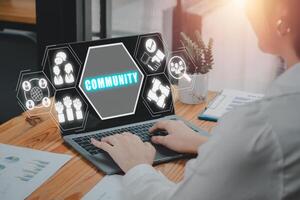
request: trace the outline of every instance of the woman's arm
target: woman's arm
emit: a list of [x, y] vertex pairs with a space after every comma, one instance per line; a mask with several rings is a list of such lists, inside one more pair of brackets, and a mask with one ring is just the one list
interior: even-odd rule
[[[126, 173], [123, 180], [125, 195], [129, 200], [180, 200], [184, 199], [189, 200], [205, 200], [210, 199], [214, 200], [225, 199], [237, 200], [256, 199], [279, 199], [281, 193], [280, 167], [281, 159], [280, 148], [274, 139], [271, 127], [265, 121], [265, 117], [257, 114], [260, 110], [246, 109], [247, 110], [227, 115], [226, 120], [221, 120], [218, 127], [214, 129], [212, 136], [206, 143], [199, 148], [199, 153], [197, 158], [188, 162], [185, 171], [184, 179], [180, 183], [176, 184], [169, 181], [151, 166], [153, 160], [149, 159], [153, 152], [148, 147], [141, 145], [135, 146], [130, 144], [142, 143], [139, 138], [128, 135], [130, 138], [124, 146], [120, 135], [118, 141], [107, 140], [107, 142], [113, 145], [112, 149], [107, 149], [114, 159]], [[140, 156], [144, 154], [149, 156]]]
[[131, 169], [125, 176], [123, 181], [126, 193], [127, 199], [134, 200], [142, 199], [147, 200], [217, 200], [224, 199], [237, 200], [260, 199], [272, 200], [281, 199], [282, 185], [281, 178], [282, 176], [280, 163], [282, 163], [281, 148], [273, 135], [271, 127], [266, 122], [265, 117], [257, 115], [253, 110], [246, 110], [228, 115], [225, 120], [221, 120], [218, 127], [213, 130], [212, 135], [208, 141], [198, 149], [198, 154], [197, 158], [190, 161], [186, 164], [184, 178], [180, 183], [176, 184], [171, 183], [157, 171], [149, 165], [140, 165]]
[[206, 142], [208, 139], [207, 137], [199, 135], [187, 126], [184, 122], [180, 121], [168, 120], [164, 120], [166, 121], [161, 121], [157, 123], [149, 130], [151, 133], [155, 133], [155, 131], [162, 130], [166, 131], [169, 134], [165, 136], [153, 136], [152, 138], [152, 142], [158, 144], [168, 147], [168, 148], [177, 152], [184, 153], [188, 153], [197, 154], [197, 149], [198, 151], [199, 146]]
[[[130, 133], [123, 133], [110, 136], [104, 138], [100, 141], [96, 141], [95, 139], [91, 139], [91, 143], [107, 152], [120, 167], [125, 173], [132, 168], [140, 164], [148, 164], [152, 165], [154, 159], [155, 153], [155, 148], [151, 144], [147, 142], [143, 143], [138, 136], [134, 135]], [[149, 131], [153, 133], [158, 130], [164, 130], [168, 132], [168, 136], [153, 136], [151, 140], [155, 143], [163, 145], [175, 151], [182, 153], [192, 153], [196, 154], [199, 146], [207, 141], [207, 137], [201, 136], [193, 131], [188, 127], [181, 121], [168, 120], [159, 122], [152, 127]]]

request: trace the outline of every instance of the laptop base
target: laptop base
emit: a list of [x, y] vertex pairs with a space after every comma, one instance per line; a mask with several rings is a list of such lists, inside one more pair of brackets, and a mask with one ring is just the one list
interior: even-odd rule
[[[83, 136], [96, 134], [97, 133], [105, 132], [113, 130], [116, 130], [120, 128], [133, 126], [135, 125], [163, 120], [180, 120], [184, 121], [187, 125], [195, 131], [204, 136], [210, 136], [207, 132], [202, 130], [188, 122], [175, 115], [170, 116], [159, 119], [127, 125], [125, 126], [112, 128], [99, 131], [95, 131], [87, 133], [78, 134], [65, 136], [63, 138], [66, 144], [70, 145], [73, 148], [78, 152], [86, 159], [92, 163], [95, 167], [104, 173], [110, 175], [120, 173], [123, 171], [119, 167], [107, 153], [98, 153], [93, 155], [76, 143], [73, 139]], [[188, 154], [184, 154], [173, 151], [161, 145], [153, 144], [156, 150], [156, 154], [154, 162], [154, 166], [161, 163], [165, 163], [170, 161], [175, 160], [194, 157], [195, 155]]]

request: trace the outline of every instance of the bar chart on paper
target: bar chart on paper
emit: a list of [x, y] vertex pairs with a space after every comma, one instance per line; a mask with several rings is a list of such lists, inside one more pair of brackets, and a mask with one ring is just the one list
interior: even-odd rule
[[0, 199], [7, 199], [11, 200], [24, 199], [40, 186], [44, 182], [49, 178], [66, 163], [72, 156], [34, 150], [32, 149], [17, 147], [9, 145], [0, 144]]
[[259, 100], [264, 96], [263, 94], [251, 93], [235, 90], [226, 89], [221, 92], [208, 106], [205, 110], [205, 111], [199, 114], [198, 118], [201, 120], [214, 121], [218, 121], [219, 117], [220, 118], [226, 113], [230, 111], [239, 106], [240, 106]]

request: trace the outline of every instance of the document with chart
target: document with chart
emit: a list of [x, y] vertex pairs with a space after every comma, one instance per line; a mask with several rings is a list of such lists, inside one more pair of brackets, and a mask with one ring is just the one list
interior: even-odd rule
[[226, 89], [225, 89], [213, 100], [205, 110], [205, 111], [201, 113], [200, 112], [199, 119], [204, 120], [211, 121], [215, 121], [215, 122], [226, 113], [239, 106], [259, 100], [265, 95], [261, 94], [255, 93], [250, 93], [236, 90]]
[[2, 144], [0, 144], [0, 199], [17, 200], [24, 199], [28, 196], [48, 179], [57, 171], [68, 161], [71, 159], [71, 156], [67, 155], [46, 152], [25, 148]]

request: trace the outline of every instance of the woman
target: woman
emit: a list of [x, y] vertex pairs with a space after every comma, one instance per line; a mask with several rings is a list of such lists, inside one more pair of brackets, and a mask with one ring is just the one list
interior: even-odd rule
[[164, 145], [179, 152], [190, 153], [198, 153], [197, 158], [188, 162], [186, 168], [185, 177], [180, 183], [176, 184], [169, 181], [159, 173], [151, 166], [156, 151], [151, 144], [142, 142], [138, 137], [128, 133], [107, 137], [101, 141], [91, 140], [94, 145], [108, 152], [125, 172], [124, 185], [127, 198], [133, 200], [148, 200], [152, 199], [161, 200], [169, 199], [206, 200], [218, 200], [222, 199], [239, 200], [252, 199], [259, 200], [300, 199], [300, 23], [299, 0], [248, 0], [247, 7], [248, 17], [258, 38], [260, 48], [265, 52], [281, 56], [287, 63], [287, 71], [277, 79], [273, 83], [262, 100], [239, 108], [227, 114], [222, 118], [209, 139], [199, 136], [182, 123], [173, 121], [161, 121], [149, 130], [152, 132], [158, 129], [165, 129], [170, 135], [152, 137], [152, 142]]

